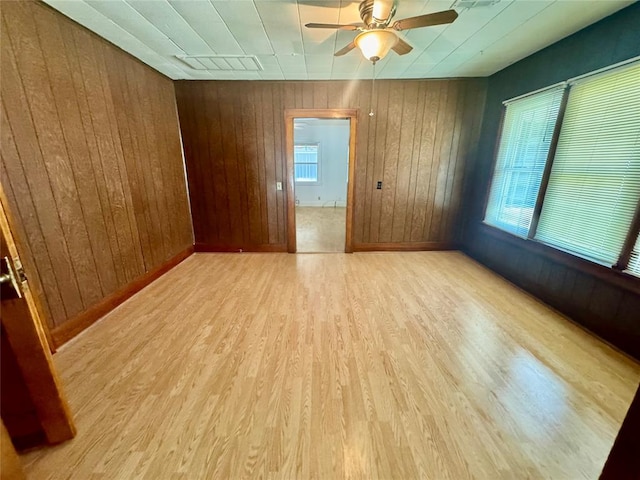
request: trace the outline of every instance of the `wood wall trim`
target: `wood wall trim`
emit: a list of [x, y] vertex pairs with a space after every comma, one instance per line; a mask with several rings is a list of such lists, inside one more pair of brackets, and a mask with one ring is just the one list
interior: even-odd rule
[[350, 116], [349, 159], [347, 194], [346, 225], [345, 240], [345, 253], [353, 253], [353, 231], [355, 196], [355, 188], [357, 165], [356, 166], [357, 156], [357, 144], [356, 140], [357, 136], [357, 111], [354, 111], [354, 115]]
[[422, 251], [445, 250], [457, 250], [458, 246], [454, 244], [439, 242], [412, 242], [410, 243], [358, 243], [354, 244], [353, 249], [354, 252], [367, 252], [390, 251]]
[[287, 245], [285, 244], [248, 245], [238, 246], [221, 244], [215, 245], [197, 243], [194, 247], [196, 253], [211, 252], [242, 253], [245, 252], [287, 252]]
[[285, 151], [286, 173], [286, 189], [287, 201], [286, 205], [287, 229], [287, 253], [296, 253], [297, 247], [295, 213], [295, 191], [294, 160], [294, 127], [293, 123], [295, 117], [285, 111]]
[[324, 118], [329, 119], [348, 118], [350, 122], [348, 173], [348, 181], [346, 209], [345, 253], [353, 253], [353, 213], [354, 203], [356, 160], [357, 116], [357, 109], [286, 109], [285, 114], [285, 142], [287, 202], [287, 252], [296, 253], [295, 193], [294, 162], [294, 134], [293, 123], [295, 118]]
[[52, 329], [52, 337], [57, 348], [74, 337], [135, 294], [194, 253], [194, 247], [192, 246], [177, 254], [159, 266], [139, 277], [124, 287], [113, 293], [95, 305], [66, 322], [60, 326]]
[[498, 240], [511, 244], [535, 254], [539, 254], [555, 263], [563, 265], [578, 271], [605, 281], [636, 294], [640, 294], [640, 278], [634, 276], [627, 273], [598, 264], [557, 249], [534, 240], [528, 239], [526, 240], [503, 231], [490, 225], [482, 223], [479, 227], [480, 231]]

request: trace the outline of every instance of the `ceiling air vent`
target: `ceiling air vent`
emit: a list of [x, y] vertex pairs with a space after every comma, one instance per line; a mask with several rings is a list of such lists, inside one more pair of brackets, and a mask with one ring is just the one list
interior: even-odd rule
[[176, 57], [195, 70], [214, 71], [247, 72], [262, 71], [263, 68], [256, 56], [252, 55], [178, 55]]
[[454, 7], [470, 9], [472, 8], [485, 7], [491, 6], [495, 4], [500, 2], [500, 0], [457, 0], [454, 4], [452, 8]]

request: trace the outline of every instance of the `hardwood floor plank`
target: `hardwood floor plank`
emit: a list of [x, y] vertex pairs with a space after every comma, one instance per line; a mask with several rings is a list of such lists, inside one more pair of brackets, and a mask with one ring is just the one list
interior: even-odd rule
[[457, 251], [384, 253], [295, 255], [279, 254], [194, 254], [59, 350], [54, 359], [66, 387], [79, 430], [76, 439], [58, 447], [28, 453], [22, 456], [29, 478], [278, 478], [436, 478], [440, 479], [597, 478], [640, 379], [640, 365], [616, 351], [531, 296]]

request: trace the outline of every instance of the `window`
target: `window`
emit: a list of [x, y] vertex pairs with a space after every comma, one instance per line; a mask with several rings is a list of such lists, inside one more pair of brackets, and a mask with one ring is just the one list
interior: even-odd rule
[[640, 233], [636, 239], [635, 245], [631, 253], [629, 263], [628, 261], [627, 271], [637, 276], [640, 276]]
[[591, 259], [611, 265], [616, 263], [628, 233], [640, 195], [640, 98], [640, 64], [586, 79], [572, 85], [536, 234], [536, 239]]
[[529, 230], [543, 173], [549, 150], [563, 93], [563, 87], [559, 86], [507, 104], [491, 189], [486, 213], [485, 222], [520, 236], [526, 236]]
[[555, 148], [551, 147], [554, 127], [559, 116], [562, 87], [554, 88], [506, 103], [504, 123], [484, 222], [518, 235], [530, 238], [595, 262], [619, 268], [640, 276], [640, 250], [637, 227], [632, 228], [635, 212], [640, 206], [640, 72], [640, 61], [616, 69], [568, 82], [568, 95]]
[[307, 144], [303, 145], [294, 145], [294, 161], [295, 183], [310, 184], [318, 183], [319, 179], [319, 169], [318, 156], [319, 146], [316, 144]]

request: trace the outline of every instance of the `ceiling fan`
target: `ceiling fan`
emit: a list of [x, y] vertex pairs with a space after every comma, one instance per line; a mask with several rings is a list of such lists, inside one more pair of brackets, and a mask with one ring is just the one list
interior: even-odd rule
[[366, 58], [374, 63], [381, 59], [391, 50], [400, 55], [404, 55], [410, 52], [413, 47], [404, 40], [398, 36], [396, 32], [417, 28], [451, 23], [459, 16], [454, 9], [402, 19], [391, 23], [396, 11], [397, 0], [363, 0], [359, 6], [360, 17], [364, 23], [348, 24], [343, 25], [339, 24], [307, 23], [306, 28], [334, 29], [360, 32], [351, 43], [335, 53], [335, 57], [345, 55], [357, 46]]

